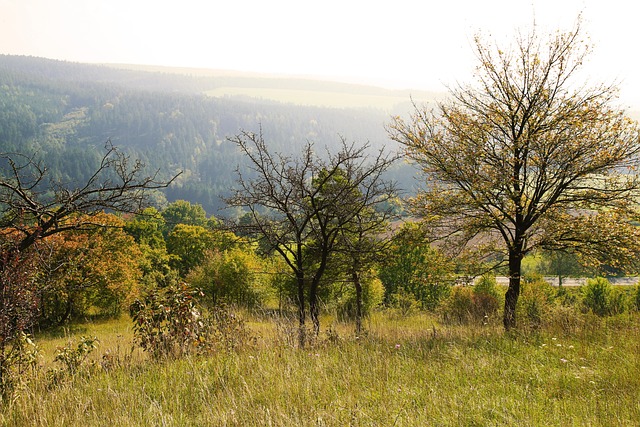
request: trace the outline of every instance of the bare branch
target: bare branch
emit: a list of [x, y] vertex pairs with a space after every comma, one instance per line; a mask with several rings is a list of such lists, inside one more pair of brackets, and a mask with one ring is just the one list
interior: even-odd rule
[[159, 180], [158, 171], [149, 175], [144, 175], [144, 165], [138, 161], [130, 165], [130, 158], [107, 141], [104, 154], [97, 168], [88, 180], [79, 187], [73, 188], [58, 182], [46, 182], [47, 171], [34, 156], [30, 157], [20, 154], [8, 153], [0, 155], [3, 162], [0, 166], [0, 210], [3, 228], [11, 228], [19, 231], [24, 235], [17, 246], [17, 251], [23, 251], [40, 239], [55, 234], [75, 229], [92, 227], [100, 225], [90, 221], [91, 215], [104, 211], [137, 212], [145, 206], [146, 194], [151, 190], [165, 188], [173, 182], [179, 174], [166, 181]]

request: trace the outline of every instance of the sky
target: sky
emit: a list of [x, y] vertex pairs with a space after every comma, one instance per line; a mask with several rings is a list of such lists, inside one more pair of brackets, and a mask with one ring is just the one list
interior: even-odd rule
[[620, 102], [625, 106], [640, 108], [640, 55], [636, 43], [640, 40], [639, 5], [630, 0], [442, 0], [438, 1], [418, 0], [327, 0], [312, 2], [301, 0], [0, 0], [0, 54], [28, 55], [79, 62], [159, 65], [233, 70], [327, 78], [393, 88], [445, 91], [447, 85], [471, 80], [474, 66], [473, 39], [477, 33], [507, 47], [518, 31], [529, 33], [535, 21], [537, 31], [572, 30], [580, 13], [584, 29], [595, 48], [584, 68], [591, 83], [617, 83], [620, 88]]

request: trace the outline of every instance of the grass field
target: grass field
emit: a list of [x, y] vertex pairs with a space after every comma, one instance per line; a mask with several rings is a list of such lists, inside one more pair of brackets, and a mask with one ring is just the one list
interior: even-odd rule
[[[370, 108], [391, 111], [403, 104], [407, 104], [410, 100], [409, 96], [371, 94], [298, 89], [274, 88], [228, 87], [220, 87], [206, 92], [207, 96], [218, 97], [234, 97], [241, 96], [265, 100], [270, 100], [289, 104], [335, 108]], [[419, 98], [415, 102], [428, 102], [429, 100]]]
[[[400, 318], [387, 313], [376, 313], [367, 323], [368, 336], [358, 339], [351, 338], [351, 326], [324, 319], [332, 330], [306, 349], [293, 348], [286, 323], [255, 317], [247, 321], [253, 339], [237, 351], [155, 363], [133, 346], [129, 319], [77, 326], [37, 339], [45, 356], [34, 378], [18, 389], [17, 396], [0, 412], [0, 425], [17, 426], [227, 426], [350, 426], [498, 426], [634, 426], [640, 424], [640, 317], [637, 313], [606, 319], [586, 315], [572, 321], [570, 328], [550, 326], [542, 330], [505, 334], [497, 324], [485, 326], [443, 326], [426, 313]], [[52, 382], [47, 370], [56, 367], [52, 356], [56, 348], [82, 335], [99, 337], [100, 345], [92, 355], [94, 362], [74, 375], [66, 375]]]

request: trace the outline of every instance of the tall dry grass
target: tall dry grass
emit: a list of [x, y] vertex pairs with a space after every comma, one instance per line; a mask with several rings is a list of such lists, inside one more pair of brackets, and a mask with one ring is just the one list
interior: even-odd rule
[[[306, 349], [294, 348], [288, 335], [296, 331], [288, 320], [254, 316], [247, 321], [254, 338], [238, 351], [157, 363], [149, 361], [143, 353], [131, 350], [132, 335], [127, 320], [85, 325], [62, 336], [39, 337], [45, 354], [79, 335], [98, 336], [101, 345], [91, 356], [94, 362], [78, 373], [51, 384], [45, 371], [57, 365], [48, 356], [34, 379], [19, 390], [15, 399], [1, 410], [0, 424], [11, 426], [264, 426], [415, 426], [436, 425], [603, 426], [640, 424], [640, 316], [633, 314], [606, 319], [581, 315], [567, 327], [565, 319], [536, 330], [505, 334], [498, 325], [476, 326], [445, 326], [426, 313], [404, 317], [378, 312], [367, 323], [367, 335], [354, 339], [351, 326], [324, 319], [331, 329]], [[101, 366], [105, 354], [110, 354], [114, 364]]]

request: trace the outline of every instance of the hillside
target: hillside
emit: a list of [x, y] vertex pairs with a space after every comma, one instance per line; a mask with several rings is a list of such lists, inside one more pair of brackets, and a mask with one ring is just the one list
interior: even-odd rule
[[269, 75], [257, 73], [220, 70], [131, 65], [125, 64], [106, 64], [107, 67], [122, 71], [140, 71], [168, 76], [186, 76], [198, 81], [198, 88], [200, 92], [213, 97], [241, 97], [309, 106], [336, 108], [356, 108], [377, 109], [389, 113], [400, 113], [410, 108], [412, 99], [418, 103], [430, 102], [436, 99], [442, 98], [443, 94], [413, 90], [394, 90], [365, 85], [315, 79], [311, 77], [301, 76]]
[[[117, 65], [89, 65], [29, 57], [2, 55], [0, 59], [0, 150], [35, 154], [44, 159], [54, 179], [72, 184], [85, 180], [96, 165], [102, 146], [108, 140], [140, 159], [151, 169], [159, 169], [167, 176], [183, 170], [180, 180], [164, 193], [169, 201], [181, 198], [202, 204], [209, 213], [217, 213], [222, 204], [219, 197], [232, 186], [235, 178], [234, 170], [242, 161], [227, 138], [242, 130], [257, 131], [261, 128], [267, 141], [275, 150], [287, 152], [310, 140], [319, 147], [335, 147], [342, 136], [349, 141], [369, 142], [374, 149], [385, 147], [395, 149], [383, 128], [391, 114], [404, 114], [410, 106], [410, 93], [342, 83], [212, 71]], [[405, 188], [412, 186], [413, 170], [400, 164], [391, 175]], [[422, 93], [415, 101], [428, 100], [429, 94]]]

